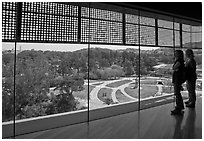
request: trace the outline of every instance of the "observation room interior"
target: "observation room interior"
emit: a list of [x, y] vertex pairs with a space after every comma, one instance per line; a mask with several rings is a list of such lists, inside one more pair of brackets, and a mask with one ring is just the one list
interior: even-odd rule
[[[202, 139], [202, 2], [2, 2], [2, 139], [8, 139]], [[195, 107], [184, 107], [182, 115], [172, 115], [171, 112], [176, 106], [172, 77], [173, 72], [172, 67], [174, 63], [176, 50], [182, 50], [184, 54], [187, 49], [192, 49], [196, 63], [196, 72], [197, 76], [195, 88], [196, 96]], [[181, 92], [183, 103], [189, 99], [189, 95], [186, 82], [183, 82]]]

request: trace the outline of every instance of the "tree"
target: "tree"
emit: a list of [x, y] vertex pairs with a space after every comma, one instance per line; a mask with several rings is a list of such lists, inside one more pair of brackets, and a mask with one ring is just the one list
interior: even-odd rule
[[135, 72], [134, 71], [132, 64], [129, 60], [126, 59], [123, 65], [123, 69], [126, 75], [127, 76], [131, 75]]
[[84, 82], [83, 78], [82, 78], [78, 76], [63, 76], [65, 77], [61, 80], [56, 88], [60, 90], [60, 94], [56, 96], [56, 99], [54, 101], [54, 106], [55, 104], [57, 108], [56, 108], [59, 113], [64, 112], [76, 110], [76, 105], [77, 103], [72, 93], [74, 92], [72, 91], [77, 91], [82, 90]]
[[14, 99], [13, 92], [13, 78], [12, 77], [5, 79], [2, 83], [2, 121], [8, 121], [13, 119], [14, 107], [13, 102], [14, 104], [13, 97]]
[[98, 60], [99, 64], [99, 67], [102, 68], [109, 67], [110, 66], [108, 60], [104, 58]]

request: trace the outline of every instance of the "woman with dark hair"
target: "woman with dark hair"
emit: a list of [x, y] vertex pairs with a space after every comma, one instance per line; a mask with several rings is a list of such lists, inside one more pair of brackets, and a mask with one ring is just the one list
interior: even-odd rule
[[186, 85], [188, 92], [189, 96], [189, 99], [186, 103], [185, 101], [186, 107], [188, 107], [194, 108], [195, 107], [196, 97], [195, 89], [197, 76], [196, 71], [196, 61], [194, 59], [194, 54], [192, 50], [191, 49], [187, 49], [185, 53], [186, 59], [185, 67], [186, 73]]
[[184, 70], [184, 55], [182, 50], [176, 50], [175, 53], [175, 60], [172, 70], [173, 68], [173, 76], [172, 81], [174, 88], [174, 93], [176, 97], [176, 106], [174, 110], [170, 112], [173, 114], [181, 114], [183, 109], [184, 109], [183, 99], [181, 95], [181, 94], [180, 90], [181, 91], [183, 80], [182, 82], [181, 76], [183, 76]]

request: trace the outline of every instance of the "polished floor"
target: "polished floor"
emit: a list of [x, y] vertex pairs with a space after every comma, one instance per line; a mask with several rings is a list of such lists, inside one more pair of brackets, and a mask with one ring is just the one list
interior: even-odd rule
[[27, 134], [15, 137], [21, 139], [25, 138], [30, 139], [53, 139], [51, 138], [60, 139], [202, 139], [202, 97], [197, 99], [196, 107], [195, 109], [189, 108], [185, 108], [183, 116], [174, 116], [169, 113], [174, 107], [174, 103], [167, 104], [139, 111], [124, 114], [107, 118], [97, 120], [85, 123], [78, 124], [59, 128]]

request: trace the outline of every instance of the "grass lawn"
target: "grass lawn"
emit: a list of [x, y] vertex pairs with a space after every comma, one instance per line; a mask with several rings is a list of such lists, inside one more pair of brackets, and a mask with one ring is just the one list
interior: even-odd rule
[[144, 80], [141, 80], [140, 84], [144, 84], [155, 85], [157, 84], [157, 80], [153, 79], [155, 80], [150, 79], [146, 80], [148, 79]]
[[119, 81], [111, 83], [105, 86], [108, 86], [106, 87], [116, 88], [127, 83], [132, 82], [132, 80], [121, 80], [123, 81]]
[[173, 87], [169, 86], [163, 86], [162, 89], [162, 93], [173, 93], [174, 91]]
[[[84, 85], [83, 88], [84, 86], [84, 90], [80, 91], [75, 91], [73, 92], [73, 96], [76, 97], [83, 99], [88, 99], [88, 85]], [[94, 86], [89, 86], [89, 93], [96, 87]]]
[[[101, 101], [105, 102], [106, 97], [107, 98], [112, 99], [111, 95], [112, 91], [112, 89], [106, 88], [101, 88], [98, 93], [98, 97]], [[104, 96], [105, 95], [107, 96]]]
[[133, 100], [129, 98], [124, 95], [121, 91], [122, 90], [117, 90], [116, 93], [116, 97], [120, 103], [131, 101]]
[[167, 86], [172, 85], [172, 80], [170, 79], [161, 79], [163, 78], [159, 79], [148, 79], [150, 78], [142, 80], [141, 81], [140, 83], [143, 84], [156, 85], [157, 85], [157, 80], [163, 80], [161, 81], [165, 84], [163, 85], [169, 85]]
[[[140, 91], [140, 98], [145, 98], [150, 96], [154, 96], [157, 92], [158, 90], [157, 86], [142, 85], [141, 87], [142, 89]], [[132, 90], [131, 85], [128, 87], [127, 87], [124, 89], [126, 93], [133, 97], [138, 98], [138, 89], [133, 89]]]

